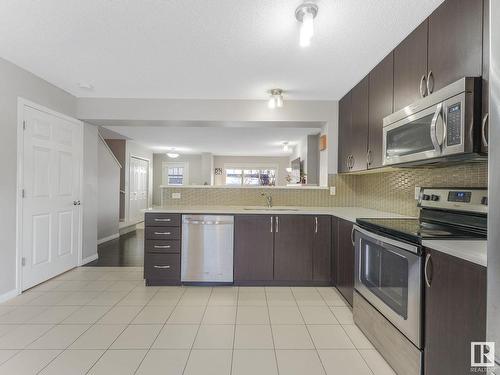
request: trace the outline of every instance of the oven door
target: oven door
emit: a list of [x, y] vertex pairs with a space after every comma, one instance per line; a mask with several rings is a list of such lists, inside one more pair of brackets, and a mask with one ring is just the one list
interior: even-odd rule
[[411, 341], [419, 348], [421, 348], [421, 308], [422, 258], [419, 254], [419, 247], [383, 237], [355, 226], [355, 289]]

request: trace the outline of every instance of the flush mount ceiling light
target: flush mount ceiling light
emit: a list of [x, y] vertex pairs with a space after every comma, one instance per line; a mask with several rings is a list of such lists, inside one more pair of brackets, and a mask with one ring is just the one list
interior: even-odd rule
[[309, 46], [312, 38], [314, 34], [314, 19], [317, 15], [318, 11], [318, 6], [313, 3], [303, 3], [296, 8], [295, 15], [297, 21], [301, 23], [300, 32], [300, 46], [305, 47]]
[[170, 158], [174, 158], [174, 159], [179, 157], [180, 156], [179, 153], [175, 152], [175, 148], [172, 148], [171, 150], [166, 153], [166, 155]]
[[283, 107], [283, 90], [281, 89], [272, 89], [269, 91], [270, 97], [268, 103], [268, 107], [271, 109], [279, 108]]
[[290, 150], [289, 146], [289, 142], [283, 142], [283, 152], [289, 152]]

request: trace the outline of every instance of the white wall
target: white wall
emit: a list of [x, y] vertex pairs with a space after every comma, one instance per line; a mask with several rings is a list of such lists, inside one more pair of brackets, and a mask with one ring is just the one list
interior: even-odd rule
[[97, 244], [98, 236], [97, 232], [98, 202], [98, 149], [99, 137], [97, 127], [84, 123], [84, 132], [83, 159], [82, 208], [83, 212], [82, 255], [84, 262], [97, 256]]
[[138, 157], [149, 161], [149, 170], [148, 193], [148, 207], [152, 206], [153, 184], [153, 155], [152, 151], [145, 147], [132, 141], [127, 140], [126, 143], [125, 174], [125, 220], [130, 222], [130, 187], [129, 183], [130, 179], [130, 157]]
[[119, 235], [119, 201], [120, 179], [120, 167], [109, 148], [100, 136], [98, 139], [98, 194], [97, 235], [99, 240]]
[[181, 155], [175, 159], [168, 158], [164, 153], [155, 153], [153, 156], [153, 205], [161, 205], [161, 191], [159, 186], [163, 184], [162, 177], [162, 166], [164, 162], [183, 162], [188, 163], [188, 180], [190, 185], [199, 185], [203, 184], [202, 160], [202, 156], [198, 154], [188, 155]]
[[76, 106], [76, 101], [75, 97], [5, 60], [0, 58], [0, 127], [1, 131], [0, 144], [0, 170], [2, 170], [2, 178], [0, 182], [0, 235], [2, 246], [0, 253], [0, 300], [16, 290], [16, 271], [17, 267], [16, 250], [16, 199], [18, 195], [16, 182], [17, 170], [17, 129], [18, 123], [17, 114], [18, 96], [75, 118]]
[[[255, 164], [260, 165], [275, 165], [278, 167], [278, 171], [277, 186], [284, 186], [287, 184], [286, 179], [287, 174], [286, 168], [290, 166], [289, 159], [287, 156], [281, 157], [250, 156], [226, 156], [214, 155], [214, 168], [220, 168], [224, 169], [225, 164], [247, 164], [251, 165]], [[224, 185], [224, 175], [215, 176], [215, 185]]]

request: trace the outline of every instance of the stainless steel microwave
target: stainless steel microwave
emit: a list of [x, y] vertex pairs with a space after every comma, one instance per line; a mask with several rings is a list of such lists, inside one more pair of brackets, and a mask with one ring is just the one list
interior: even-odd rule
[[486, 155], [481, 153], [481, 143], [484, 139], [485, 126], [481, 124], [481, 78], [464, 77], [450, 85], [384, 118], [383, 123], [383, 164], [387, 166], [394, 165], [409, 166], [468, 160], [486, 160]]

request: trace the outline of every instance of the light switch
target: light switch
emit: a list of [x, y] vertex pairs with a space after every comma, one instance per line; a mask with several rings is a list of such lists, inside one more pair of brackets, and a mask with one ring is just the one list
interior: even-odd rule
[[336, 194], [336, 186], [330, 186], [330, 194], [331, 196], [335, 196]]
[[420, 196], [420, 193], [421, 187], [417, 186], [415, 186], [415, 200], [419, 200]]
[[181, 193], [172, 193], [172, 199], [181, 199]]

